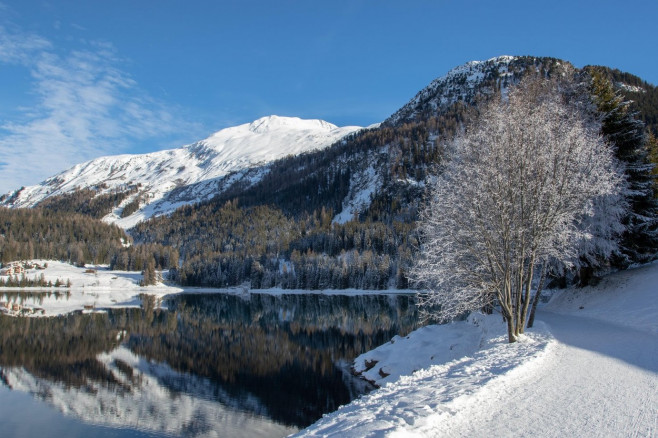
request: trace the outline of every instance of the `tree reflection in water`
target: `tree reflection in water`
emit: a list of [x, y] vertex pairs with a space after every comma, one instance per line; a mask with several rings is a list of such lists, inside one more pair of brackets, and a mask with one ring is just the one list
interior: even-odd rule
[[[417, 317], [412, 295], [330, 296], [314, 294], [276, 296], [257, 294], [245, 296], [184, 294], [171, 297], [164, 302], [166, 310], [158, 308], [152, 299], [143, 297], [143, 308], [108, 309], [107, 313], [73, 314], [50, 318], [30, 318], [0, 317], [0, 376], [8, 387], [7, 372], [18, 367], [37, 378], [57, 383], [71, 390], [96, 391], [103, 387], [120, 397], [139, 388], [141, 377], [146, 370], [173, 394], [184, 394], [229, 404], [256, 415], [266, 415], [277, 423], [288, 426], [304, 427], [368, 390], [368, 386], [351, 376], [347, 365], [359, 354], [386, 342], [396, 334], [404, 335], [416, 327]], [[142, 361], [141, 368], [116, 356], [108, 366], [107, 356], [119, 348], [128, 349]], [[157, 364], [171, 371], [154, 371], [143, 364]]]

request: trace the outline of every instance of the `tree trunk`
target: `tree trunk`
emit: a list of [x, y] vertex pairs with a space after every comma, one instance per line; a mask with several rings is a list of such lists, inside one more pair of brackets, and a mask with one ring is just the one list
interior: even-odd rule
[[547, 269], [545, 265], [542, 268], [540, 280], [537, 290], [533, 299], [532, 307], [530, 313], [529, 320], [528, 318], [527, 328], [533, 327], [537, 306], [539, 301], [541, 292], [542, 292], [546, 277], [547, 273]]
[[508, 341], [509, 343], [513, 343], [517, 341], [517, 339], [515, 333], [515, 329], [513, 319], [510, 314], [510, 316], [506, 317], [508, 330]]
[[[519, 328], [520, 333], [524, 333], [525, 324], [530, 300], [530, 292], [532, 285], [532, 281], [534, 274], [534, 256], [532, 256], [528, 268], [528, 273], [526, 279], [525, 288], [522, 307]], [[543, 273], [543, 267], [542, 270]]]
[[593, 268], [589, 266], [584, 266], [586, 267], [581, 267], [579, 271], [579, 282], [578, 286], [580, 287], [584, 287], [589, 285], [594, 275], [594, 270]]

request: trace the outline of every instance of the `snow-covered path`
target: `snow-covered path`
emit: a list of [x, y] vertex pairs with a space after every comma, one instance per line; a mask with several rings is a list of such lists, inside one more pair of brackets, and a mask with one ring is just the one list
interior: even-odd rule
[[[370, 379], [378, 379], [373, 370], [385, 369], [402, 377], [381, 379], [382, 388], [343, 407], [301, 432], [298, 436], [347, 437], [612, 437], [658, 437], [658, 289], [658, 262], [608, 276], [597, 286], [559, 290], [538, 314], [537, 325], [515, 344], [507, 344], [504, 327], [495, 327], [496, 318], [487, 317], [475, 326], [469, 321], [424, 328], [363, 355], [354, 364], [366, 360], [377, 364], [367, 372]], [[428, 354], [432, 355], [425, 365], [397, 370], [400, 362], [416, 362]], [[471, 341], [479, 326], [482, 336], [474, 346]]]
[[619, 326], [600, 320], [542, 312], [538, 318], [547, 323], [557, 342], [551, 343], [544, 359], [536, 364], [531, 364], [531, 369], [521, 369], [491, 382], [474, 395], [453, 417], [443, 417], [440, 424], [433, 424], [414, 432], [426, 436], [531, 436], [554, 437], [574, 436], [585, 437], [658, 437], [658, 336], [652, 333]]

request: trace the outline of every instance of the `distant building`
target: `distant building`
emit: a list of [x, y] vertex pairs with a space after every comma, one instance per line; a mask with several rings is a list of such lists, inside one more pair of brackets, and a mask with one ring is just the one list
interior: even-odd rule
[[21, 264], [17, 263], [13, 263], [6, 267], [1, 270], [0, 271], [0, 275], [6, 276], [13, 275], [22, 274], [25, 272], [25, 268]]

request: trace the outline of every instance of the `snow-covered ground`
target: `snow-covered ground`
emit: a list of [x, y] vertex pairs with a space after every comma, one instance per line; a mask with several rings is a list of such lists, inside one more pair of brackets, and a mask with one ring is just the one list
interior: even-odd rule
[[143, 293], [160, 297], [172, 293], [181, 292], [182, 288], [161, 284], [154, 286], [143, 287], [139, 286], [142, 276], [140, 272], [122, 271], [112, 271], [104, 266], [87, 266], [83, 268], [57, 261], [34, 260], [34, 262], [42, 266], [47, 264], [47, 268], [42, 270], [31, 269], [26, 272], [27, 278], [31, 279], [38, 278], [42, 273], [46, 281], [54, 283], [58, 280], [63, 284], [70, 280], [71, 287], [49, 288], [30, 287], [26, 288], [16, 288], [6, 287], [0, 288], [0, 303], [17, 303], [28, 309], [37, 309], [44, 310], [32, 314], [36, 316], [51, 316], [66, 313], [91, 307], [95, 309], [117, 307], [138, 307], [142, 303], [138, 296]]
[[420, 329], [404, 338], [396, 337], [389, 343], [355, 359], [355, 370], [383, 387], [326, 416], [297, 436], [338, 436], [343, 437], [392, 436], [490, 436], [595, 437], [629, 436], [658, 437], [658, 264], [654, 264], [608, 276], [597, 286], [556, 292], [551, 301], [539, 311], [537, 325], [515, 344], [506, 344], [505, 328], [499, 316], [472, 316], [466, 321]]

